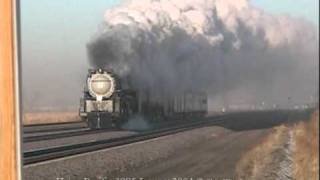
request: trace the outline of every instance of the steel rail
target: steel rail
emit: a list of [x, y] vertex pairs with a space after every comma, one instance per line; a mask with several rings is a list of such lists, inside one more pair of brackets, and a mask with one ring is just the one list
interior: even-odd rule
[[144, 132], [138, 134], [121, 137], [90, 142], [88, 142], [77, 144], [62, 146], [53, 147], [42, 149], [28, 151], [23, 153], [24, 157], [24, 165], [26, 165], [45, 161], [64, 157], [79, 154], [95, 151], [108, 148], [129, 144], [141, 141], [143, 141], [174, 134], [185, 131], [190, 130], [219, 122], [226, 118], [218, 118], [220, 119], [209, 120], [205, 120], [197, 122], [190, 123], [169, 128], [164, 128], [159, 130]]
[[107, 129], [91, 130], [87, 128], [83, 129], [81, 129], [73, 131], [67, 131], [54, 133], [50, 133], [42, 135], [28, 136], [23, 137], [23, 142], [26, 143], [38, 141], [48, 140], [52, 139], [56, 139], [69, 137], [87, 135], [92, 134], [96, 134], [101, 133], [108, 132], [111, 130], [115, 130], [113, 129]]

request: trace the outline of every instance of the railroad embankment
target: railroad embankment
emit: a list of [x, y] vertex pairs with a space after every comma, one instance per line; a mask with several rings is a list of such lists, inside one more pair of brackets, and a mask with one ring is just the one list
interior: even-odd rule
[[317, 111], [313, 113], [310, 119], [290, 124], [281, 125], [273, 128], [271, 133], [263, 139], [260, 144], [255, 146], [243, 156], [237, 165], [236, 171], [238, 178], [247, 179], [319, 179], [319, 112]]

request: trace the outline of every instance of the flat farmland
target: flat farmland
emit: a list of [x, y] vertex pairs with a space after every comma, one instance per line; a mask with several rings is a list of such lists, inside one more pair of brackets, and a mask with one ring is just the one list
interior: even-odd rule
[[63, 123], [68, 122], [76, 122], [81, 120], [78, 114], [78, 112], [73, 111], [69, 111], [67, 112], [32, 112], [24, 113], [23, 116], [23, 125], [45, 124]]

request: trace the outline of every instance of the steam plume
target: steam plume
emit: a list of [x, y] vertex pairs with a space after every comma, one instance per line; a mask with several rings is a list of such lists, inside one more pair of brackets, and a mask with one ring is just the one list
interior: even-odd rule
[[112, 68], [118, 75], [131, 77], [134, 87], [141, 90], [148, 89], [156, 94], [176, 94], [186, 90], [206, 90], [213, 98], [222, 97], [223, 101], [246, 103], [253, 103], [264, 101], [271, 103], [286, 103], [288, 96], [293, 97], [298, 101], [306, 101], [309, 97], [317, 92], [318, 52], [318, 39], [316, 27], [302, 19], [296, 19], [285, 16], [274, 16], [254, 7], [246, 0], [137, 0], [127, 2], [120, 6], [106, 11], [105, 20], [87, 46], [91, 65], [97, 67]]

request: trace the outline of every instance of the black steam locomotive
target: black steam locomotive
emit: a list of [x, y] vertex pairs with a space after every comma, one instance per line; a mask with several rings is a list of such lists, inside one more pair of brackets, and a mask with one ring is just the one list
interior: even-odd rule
[[170, 97], [152, 98], [150, 92], [138, 92], [127, 86], [124, 86], [120, 79], [112, 72], [102, 69], [97, 69], [95, 70], [89, 70], [83, 96], [80, 101], [80, 105], [79, 114], [81, 118], [87, 121], [88, 125], [91, 129], [98, 129], [108, 127], [119, 127], [135, 115], [141, 115], [145, 117], [149, 120], [161, 120], [165, 119], [168, 120], [204, 116], [207, 112], [207, 97], [205, 93], [201, 92], [186, 92]]

